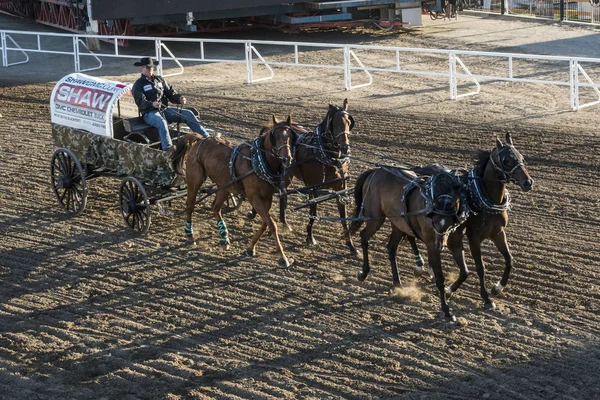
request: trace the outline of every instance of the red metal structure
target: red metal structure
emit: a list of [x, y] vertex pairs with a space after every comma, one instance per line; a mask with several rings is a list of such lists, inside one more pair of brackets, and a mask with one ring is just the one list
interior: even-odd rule
[[[135, 36], [170, 36], [195, 32], [213, 32], [248, 29], [258, 27], [273, 27], [288, 30], [308, 28], [327, 28], [343, 26], [354, 26], [373, 22], [386, 29], [401, 26], [403, 22], [395, 15], [400, 15], [399, 9], [413, 7], [414, 0], [370, 0], [314, 1], [289, 0], [283, 3], [279, 0], [222, 0], [218, 1], [200, 0], [180, 0], [176, 2], [160, 0], [144, 1], [145, 7], [140, 7], [139, 0], [0, 0], [0, 9], [9, 13], [33, 19], [40, 23], [77, 33], [96, 33], [102, 35]], [[120, 45], [127, 45], [126, 41], [121, 41]]]

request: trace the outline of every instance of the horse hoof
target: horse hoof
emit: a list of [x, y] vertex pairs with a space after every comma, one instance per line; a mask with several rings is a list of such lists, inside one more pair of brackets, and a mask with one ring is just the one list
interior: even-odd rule
[[456, 322], [456, 317], [452, 314], [450, 312], [446, 313], [442, 311], [440, 313], [440, 318], [444, 319], [444, 321], [449, 322]]
[[353, 257], [357, 257], [358, 255], [357, 249], [354, 247], [352, 243], [347, 242], [346, 245], [349, 248], [351, 256]]
[[278, 265], [279, 268], [288, 268], [293, 264], [294, 260], [292, 259], [283, 258], [279, 260]]
[[251, 213], [247, 213], [246, 215], [248, 219], [253, 220], [256, 216], [258, 214], [254, 213], [250, 212]]
[[429, 277], [429, 275], [427, 271], [422, 268], [418, 267], [417, 267], [415, 268], [414, 269], [414, 273], [415, 277]]
[[366, 279], [367, 275], [362, 272], [359, 272], [357, 275], [358, 280], [361, 282], [362, 282]]
[[317, 242], [314, 238], [307, 238], [306, 243], [308, 247], [312, 247], [317, 246], [318, 243]]
[[496, 308], [496, 306], [494, 302], [492, 301], [490, 301], [484, 304], [484, 308], [487, 310], [495, 310]]
[[499, 284], [498, 284], [494, 286], [493, 285], [491, 292], [491, 294], [494, 296], [498, 296], [503, 290], [504, 288], [505, 287]]
[[450, 287], [449, 287], [444, 290], [445, 298], [447, 300], [449, 300], [451, 298], [454, 292], [452, 291]]
[[252, 249], [247, 249], [246, 251], [246, 255], [253, 257], [256, 256], [256, 251]]

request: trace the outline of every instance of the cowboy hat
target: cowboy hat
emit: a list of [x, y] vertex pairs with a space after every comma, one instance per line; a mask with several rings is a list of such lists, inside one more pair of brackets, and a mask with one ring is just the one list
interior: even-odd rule
[[155, 66], [159, 64], [159, 62], [152, 59], [152, 57], [142, 57], [139, 62], [135, 62], [134, 65], [135, 66], [150, 66], [154, 65]]

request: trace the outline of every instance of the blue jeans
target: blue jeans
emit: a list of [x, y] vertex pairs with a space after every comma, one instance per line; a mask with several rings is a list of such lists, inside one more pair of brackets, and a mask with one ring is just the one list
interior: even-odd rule
[[174, 107], [168, 107], [162, 110], [162, 115], [159, 110], [154, 110], [143, 115], [143, 118], [146, 123], [158, 129], [162, 149], [166, 151], [172, 146], [172, 141], [169, 132], [168, 123], [181, 122], [185, 122], [191, 130], [205, 137], [209, 137], [209, 135], [206, 131], [200, 124], [198, 120], [191, 110], [184, 109], [178, 110]]

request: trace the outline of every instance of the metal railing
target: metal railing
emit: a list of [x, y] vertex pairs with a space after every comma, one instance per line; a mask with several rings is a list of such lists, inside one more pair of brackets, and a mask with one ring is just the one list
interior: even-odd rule
[[499, 0], [458, 0], [459, 10], [480, 10], [492, 13], [502, 13], [502, 3], [504, 3], [505, 13], [517, 16], [526, 16], [559, 21], [569, 21], [596, 24], [600, 23], [600, 3], [596, 0]]
[[[600, 85], [595, 83], [593, 78], [600, 77], [600, 58], [569, 57], [511, 53], [489, 52], [340, 44], [241, 40], [168, 38], [81, 35], [0, 30], [0, 40], [3, 68], [29, 62], [28, 53], [41, 53], [71, 56], [74, 62], [74, 73], [100, 69], [103, 65], [101, 58], [139, 59], [139, 55], [127, 54], [118, 45], [118, 41], [126, 39], [132, 42], [153, 42], [156, 61], [160, 62], [157, 71], [161, 73], [165, 60], [177, 63], [179, 71], [164, 76], [184, 74], [183, 62], [224, 63], [240, 63], [246, 66], [246, 82], [251, 83], [272, 79], [275, 75], [272, 66], [322, 68], [344, 71], [344, 89], [350, 90], [371, 85], [375, 78], [373, 74], [392, 73], [422, 75], [447, 79], [450, 100], [481, 93], [481, 81], [503, 81], [565, 86], [569, 87], [571, 109], [576, 110], [600, 103]], [[591, 88], [599, 99], [580, 105], [580, 88]], [[86, 43], [92, 39], [105, 41], [103, 50], [90, 51]], [[362, 72], [367, 80], [362, 83], [353, 85], [353, 72]], [[255, 67], [263, 65], [268, 72], [268, 76], [256, 77]], [[88, 68], [81, 67], [84, 59], [91, 59], [98, 64]], [[180, 50], [183, 45], [185, 56], [176, 56], [172, 49], [176, 47]], [[326, 57], [311, 57], [320, 50], [327, 50]], [[9, 54], [25, 59], [9, 62]], [[327, 63], [314, 63], [313, 58], [328, 59]], [[470, 87], [475, 89], [459, 95], [459, 88], [464, 90]], [[210, 57], [208, 53], [216, 50], [219, 55]], [[239, 51], [230, 48], [239, 45]], [[486, 71], [480, 71], [483, 64]]]

